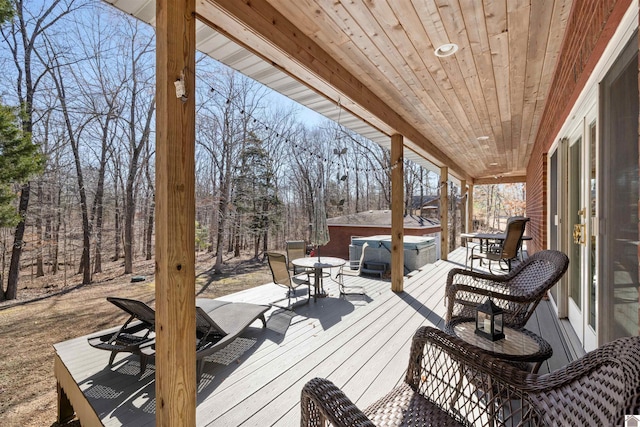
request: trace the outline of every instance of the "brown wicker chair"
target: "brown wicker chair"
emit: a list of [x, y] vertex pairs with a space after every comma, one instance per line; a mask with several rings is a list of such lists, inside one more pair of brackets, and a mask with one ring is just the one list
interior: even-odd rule
[[517, 266], [512, 271], [505, 275], [495, 275], [461, 269], [452, 269], [449, 273], [446, 288], [447, 310], [445, 319], [447, 324], [454, 318], [464, 317], [469, 318], [475, 317], [475, 308], [490, 296], [494, 303], [499, 306], [505, 311], [504, 318], [505, 325], [516, 328], [523, 328], [542, 298], [551, 287], [559, 281], [568, 268], [569, 259], [564, 253], [553, 250], [544, 250], [536, 253]]
[[640, 410], [640, 337], [623, 338], [605, 345], [561, 369], [550, 374], [529, 374], [477, 350], [474, 346], [434, 328], [422, 327], [414, 335], [408, 367], [404, 383], [362, 412], [329, 380], [314, 378], [303, 387], [301, 398], [301, 426], [324, 426], [326, 421], [337, 427], [400, 426], [444, 426], [453, 425], [484, 426], [495, 425], [556, 426], [560, 425], [587, 426], [622, 425], [625, 414], [635, 414]]

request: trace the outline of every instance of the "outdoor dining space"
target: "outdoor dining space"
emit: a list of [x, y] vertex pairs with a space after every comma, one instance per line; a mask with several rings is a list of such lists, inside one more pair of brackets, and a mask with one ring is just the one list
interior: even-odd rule
[[[347, 276], [343, 278], [345, 286], [357, 286], [363, 290], [363, 294], [341, 295], [337, 281], [326, 279], [324, 283], [325, 296], [288, 310], [273, 307], [266, 314], [266, 327], [259, 321], [254, 322], [232, 344], [210, 356], [205, 363], [198, 386], [196, 416], [198, 425], [226, 426], [247, 425], [300, 425], [300, 395], [305, 384], [314, 377], [326, 378], [335, 384], [360, 408], [365, 408], [402, 382], [406, 372], [412, 337], [420, 327], [429, 326], [444, 329], [446, 316], [445, 291], [449, 270], [465, 266], [465, 247], [450, 253], [449, 261], [438, 261], [410, 274], [404, 281], [404, 293], [392, 293], [389, 281], [363, 276]], [[155, 424], [155, 367], [149, 362], [141, 375], [138, 356], [124, 353], [117, 355], [112, 366], [108, 366], [109, 353], [92, 348], [86, 337], [98, 335], [100, 331], [88, 331], [88, 335], [56, 344], [55, 371], [63, 410], [69, 402], [83, 425], [122, 425], [139, 426]], [[539, 364], [539, 373], [554, 371], [582, 356], [583, 351], [563, 322], [556, 319], [548, 302], [542, 301], [526, 325], [527, 330], [547, 341], [553, 353]], [[283, 287], [267, 284], [221, 298], [232, 303], [268, 304], [282, 297]], [[296, 289], [296, 296], [306, 297], [307, 287]]]

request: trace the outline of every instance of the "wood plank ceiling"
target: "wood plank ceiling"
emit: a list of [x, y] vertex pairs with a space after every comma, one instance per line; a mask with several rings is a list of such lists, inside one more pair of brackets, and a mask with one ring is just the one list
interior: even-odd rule
[[[331, 117], [326, 111], [337, 111], [337, 103], [385, 139], [396, 132], [404, 135], [406, 147], [438, 166], [448, 166], [458, 178], [470, 180], [497, 177], [516, 179], [524, 176], [552, 80], [572, 2], [567, 0], [274, 0], [197, 0], [198, 18], [217, 33], [223, 34], [241, 48], [253, 53], [276, 71], [291, 78], [297, 88], [284, 90], [299, 94], [301, 84], [325, 101], [313, 101], [311, 107]], [[156, 0], [106, 0], [119, 8], [153, 24], [153, 15], [149, 13]], [[446, 43], [456, 43], [460, 48], [451, 57], [437, 57], [433, 50]], [[208, 54], [225, 62], [211, 45]], [[242, 67], [227, 64], [243, 72]]]

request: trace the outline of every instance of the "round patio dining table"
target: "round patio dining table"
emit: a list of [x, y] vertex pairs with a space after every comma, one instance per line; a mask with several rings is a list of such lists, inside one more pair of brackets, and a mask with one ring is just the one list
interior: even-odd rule
[[321, 256], [322, 257], [310, 257], [298, 258], [291, 261], [294, 266], [314, 270], [314, 300], [318, 297], [326, 297], [323, 286], [323, 270], [339, 267], [345, 264], [347, 261], [341, 258]]

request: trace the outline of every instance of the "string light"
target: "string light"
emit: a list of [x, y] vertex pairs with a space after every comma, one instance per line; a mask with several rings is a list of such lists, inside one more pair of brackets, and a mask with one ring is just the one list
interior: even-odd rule
[[[333, 160], [331, 160], [299, 144], [284, 137], [284, 141], [292, 146], [296, 149], [303, 152], [309, 156], [314, 157], [323, 162], [331, 165], [338, 164]], [[365, 168], [350, 166], [345, 166], [347, 170], [357, 173], [362, 172], [379, 172], [390, 171], [398, 167], [402, 160], [401, 158], [400, 160], [386, 167], [374, 168]], [[254, 117], [243, 109], [240, 109], [240, 114], [248, 117], [253, 120], [253, 123], [260, 125], [266, 130], [269, 131], [269, 126]], [[228, 105], [232, 103], [232, 99], [227, 98], [225, 103]], [[214, 94], [215, 89], [210, 86], [210, 92]], [[281, 138], [280, 134], [276, 132], [276, 137]]]

